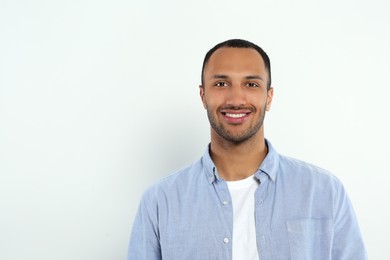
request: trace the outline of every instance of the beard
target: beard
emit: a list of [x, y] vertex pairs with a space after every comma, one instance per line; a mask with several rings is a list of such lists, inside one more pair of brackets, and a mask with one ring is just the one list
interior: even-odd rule
[[[238, 133], [234, 133], [225, 128], [225, 127], [222, 123], [218, 123], [215, 116], [211, 110], [207, 106], [207, 113], [211, 127], [219, 136], [227, 141], [237, 144], [242, 143], [250, 139], [259, 131], [262, 126], [265, 116], [266, 104], [260, 112], [259, 110], [259, 115], [255, 122], [246, 129]], [[220, 113], [221, 108], [217, 108], [217, 114]], [[249, 109], [253, 112], [257, 111], [253, 108]], [[232, 108], [235, 109], [243, 109], [241, 108]]]

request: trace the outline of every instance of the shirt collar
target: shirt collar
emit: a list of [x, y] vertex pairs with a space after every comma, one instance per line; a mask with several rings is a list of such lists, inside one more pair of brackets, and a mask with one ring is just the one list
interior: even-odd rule
[[279, 164], [279, 155], [272, 145], [270, 141], [266, 139], [265, 140], [266, 144], [268, 148], [268, 152], [262, 163], [259, 168], [259, 170], [256, 174], [260, 180], [260, 176], [261, 172], [266, 173], [270, 179], [274, 182], [275, 182], [277, 173], [277, 169]]
[[[269, 141], [265, 139], [266, 144], [268, 148], [268, 152], [267, 154], [255, 175], [260, 181], [262, 173], [264, 173], [273, 181], [275, 181], [277, 172], [277, 168], [279, 163], [279, 156], [278, 154]], [[211, 158], [210, 153], [210, 144], [209, 144], [202, 158], [202, 162], [208, 182], [211, 184], [216, 180], [221, 180], [221, 179], [218, 173], [215, 165]]]
[[216, 170], [216, 167], [214, 163], [211, 158], [210, 153], [210, 148], [211, 144], [209, 144], [202, 158], [203, 167], [204, 167], [207, 179], [210, 184], [211, 184], [217, 179], [219, 180], [220, 178]]

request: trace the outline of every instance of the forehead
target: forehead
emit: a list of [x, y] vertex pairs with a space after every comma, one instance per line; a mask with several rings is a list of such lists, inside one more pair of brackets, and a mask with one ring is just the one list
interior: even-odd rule
[[211, 56], [205, 67], [205, 74], [226, 73], [230, 72], [235, 73], [242, 72], [256, 74], [265, 74], [265, 65], [263, 60], [261, 56], [255, 49], [249, 48], [240, 48], [224, 47], [215, 51]]

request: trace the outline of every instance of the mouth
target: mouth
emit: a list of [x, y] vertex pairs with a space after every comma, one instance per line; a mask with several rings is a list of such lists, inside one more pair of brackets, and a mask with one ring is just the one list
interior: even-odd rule
[[241, 118], [247, 115], [247, 113], [222, 113], [224, 116], [234, 118]]
[[226, 122], [228, 123], [237, 125], [242, 123], [248, 119], [252, 112], [253, 111], [247, 110], [238, 110], [236, 111], [232, 110], [226, 111], [228, 110], [222, 110], [221, 113]]

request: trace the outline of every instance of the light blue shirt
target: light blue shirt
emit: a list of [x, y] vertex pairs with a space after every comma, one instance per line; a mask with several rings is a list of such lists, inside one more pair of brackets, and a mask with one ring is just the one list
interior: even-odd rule
[[[255, 175], [260, 184], [255, 193], [255, 217], [257, 246], [260, 260], [320, 260], [324, 259], [345, 260], [354, 260], [367, 259], [366, 253], [352, 205], [340, 181], [333, 175], [327, 171], [307, 163], [278, 154], [267, 140], [268, 153]], [[232, 260], [233, 209], [227, 183], [220, 177], [207, 149], [202, 158], [191, 165], [163, 179], [146, 191], [143, 196], [133, 225], [128, 252], [128, 260], [154, 260], [158, 259], [171, 260]]]

